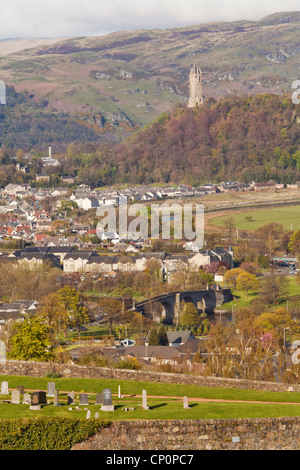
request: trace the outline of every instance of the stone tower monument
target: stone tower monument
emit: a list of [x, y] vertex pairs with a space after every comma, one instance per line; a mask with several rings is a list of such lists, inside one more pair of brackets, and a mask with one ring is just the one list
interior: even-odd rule
[[190, 95], [188, 105], [189, 109], [190, 108], [203, 104], [205, 99], [202, 92], [202, 73], [200, 68], [198, 65], [194, 65], [191, 70], [189, 76]]

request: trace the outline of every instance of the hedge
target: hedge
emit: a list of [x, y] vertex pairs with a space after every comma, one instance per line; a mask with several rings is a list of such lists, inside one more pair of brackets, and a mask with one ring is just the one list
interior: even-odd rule
[[109, 425], [109, 421], [94, 419], [65, 418], [57, 417], [39, 417], [37, 418], [22, 418], [10, 420], [0, 420], [0, 450], [70, 450], [73, 445], [87, 439], [96, 433], [101, 429]]

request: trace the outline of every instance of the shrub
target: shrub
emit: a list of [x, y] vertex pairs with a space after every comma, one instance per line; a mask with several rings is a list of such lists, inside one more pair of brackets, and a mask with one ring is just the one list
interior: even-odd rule
[[124, 369], [139, 370], [141, 367], [138, 361], [134, 356], [133, 358], [129, 358], [124, 360], [119, 360], [115, 367], [119, 369]]
[[108, 426], [109, 422], [96, 419], [83, 420], [78, 418], [43, 417], [37, 418], [29, 418], [10, 420], [0, 420], [0, 450], [70, 450], [73, 445], [87, 439], [104, 427]]

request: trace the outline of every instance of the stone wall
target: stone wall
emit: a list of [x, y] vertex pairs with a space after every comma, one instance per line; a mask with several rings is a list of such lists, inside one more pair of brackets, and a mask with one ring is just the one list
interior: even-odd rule
[[300, 418], [269, 418], [267, 419], [206, 420], [186, 420], [182, 421], [176, 420], [155, 420], [123, 422], [115, 422], [88, 440], [73, 446], [72, 450], [153, 450], [174, 450], [179, 451], [188, 450], [300, 450]]
[[[19, 361], [7, 361], [0, 364], [0, 375], [19, 375], [39, 377], [45, 377], [51, 373], [56, 373], [63, 377], [80, 378], [91, 378], [123, 380], [132, 380], [142, 382], [169, 383], [196, 385], [204, 387], [217, 387], [246, 389], [270, 391], [287, 391], [290, 385], [272, 382], [254, 381], [235, 379], [227, 379], [215, 377], [207, 377], [196, 375], [169, 373], [117, 369], [113, 368], [105, 368], [87, 367], [71, 364], [43, 363]], [[294, 391], [300, 392], [300, 385], [294, 383], [293, 387]]]

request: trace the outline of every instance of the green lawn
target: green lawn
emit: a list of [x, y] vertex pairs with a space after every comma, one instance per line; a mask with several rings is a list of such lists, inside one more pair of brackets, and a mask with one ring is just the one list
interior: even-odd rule
[[[0, 381], [8, 380], [10, 390], [22, 384], [28, 390], [46, 390], [48, 381], [55, 382], [57, 388], [60, 392], [59, 400], [60, 406], [55, 407], [50, 403], [39, 411], [30, 411], [28, 405], [17, 405], [4, 402], [11, 399], [7, 396], [0, 396], [0, 419], [12, 419], [17, 417], [58, 416], [64, 417], [71, 416], [84, 419], [87, 413], [86, 408], [90, 409], [92, 418], [97, 411], [100, 418], [112, 420], [145, 419], [210, 419], [243, 418], [279, 417], [288, 416], [300, 416], [300, 393], [278, 392], [270, 392], [222, 388], [212, 388], [189, 385], [151, 383], [131, 381], [92, 379], [42, 378], [7, 376], [1, 375]], [[99, 405], [95, 405], [95, 394], [107, 387], [112, 389], [115, 412], [102, 412]], [[79, 391], [89, 394], [89, 405], [75, 409], [79, 402]], [[141, 395], [143, 389], [147, 390], [149, 411], [141, 409]], [[66, 391], [75, 391], [75, 404], [70, 411], [67, 402]], [[188, 396], [191, 409], [183, 410], [183, 396]], [[197, 398], [224, 400], [224, 402], [198, 402]], [[123, 397], [119, 399], [117, 395], [119, 384]], [[133, 411], [124, 411], [123, 407], [134, 407]], [[243, 403], [231, 403], [225, 400], [239, 400]], [[260, 401], [265, 403], [254, 403]]]
[[[234, 214], [213, 218], [210, 222], [217, 226], [224, 226], [224, 221], [229, 218], [233, 218], [237, 229], [244, 230], [249, 230], [253, 231], [266, 224], [273, 222], [284, 225], [287, 230], [291, 229], [296, 230], [300, 230], [300, 205], [292, 205], [294, 206], [279, 207], [272, 209], [268, 209], [244, 211], [240, 213], [232, 213]], [[247, 221], [245, 218], [250, 216], [252, 217], [252, 221]]]
[[[248, 307], [252, 301], [256, 298], [260, 291], [249, 291], [248, 294], [244, 291], [240, 291], [232, 289], [232, 293], [235, 298], [231, 301], [216, 308], [216, 312], [226, 309], [229, 311], [244, 307]], [[291, 302], [300, 302], [300, 285], [297, 283], [296, 276], [289, 276], [285, 278], [287, 278], [289, 283], [289, 287], [288, 296], [287, 300], [279, 301], [278, 305], [274, 306], [275, 308], [279, 307], [288, 308], [288, 302], [291, 306]], [[264, 278], [259, 278], [262, 282]]]
[[[141, 405], [142, 399], [122, 399], [114, 398], [113, 402], [115, 406], [115, 412], [104, 412], [100, 410], [100, 406], [92, 404], [85, 406], [81, 406], [80, 410], [76, 410], [74, 406], [72, 411], [69, 410], [69, 406], [65, 404], [55, 407], [51, 404], [42, 407], [41, 411], [30, 411], [28, 405], [24, 405], [6, 404], [0, 403], [0, 413], [1, 419], [11, 419], [23, 417], [55, 416], [62, 417], [73, 417], [85, 419], [87, 414], [87, 409], [91, 410], [91, 418], [95, 417], [95, 412], [99, 413], [99, 419], [118, 420], [147, 419], [225, 419], [252, 418], [285, 417], [293, 417], [300, 416], [300, 405], [278, 404], [223, 403], [207, 402], [197, 402], [190, 399], [189, 402], [190, 410], [183, 409], [183, 401], [164, 399], [148, 399], [148, 404], [151, 410], [142, 410]], [[134, 411], [123, 411], [124, 406], [134, 408]]]

